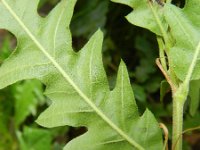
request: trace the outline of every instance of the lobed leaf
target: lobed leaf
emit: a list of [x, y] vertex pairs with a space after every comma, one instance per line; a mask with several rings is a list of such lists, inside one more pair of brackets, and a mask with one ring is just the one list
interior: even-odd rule
[[106, 74], [103, 67], [101, 53], [103, 35], [101, 31], [97, 31], [91, 38], [87, 44], [78, 52], [74, 52], [72, 48], [71, 35], [69, 28], [70, 20], [72, 16], [74, 6], [77, 0], [62, 0], [50, 13], [47, 17], [43, 18], [37, 14], [37, 5], [39, 1], [20, 0], [16, 1], [10, 0], [0, 0], [0, 27], [8, 30], [16, 36], [18, 42], [17, 47], [10, 57], [4, 62], [0, 69], [0, 89], [21, 80], [37, 78], [46, 85], [45, 95], [51, 99], [53, 103], [38, 117], [37, 122], [41, 125], [47, 127], [54, 127], [67, 125], [76, 127], [81, 126], [85, 126], [88, 130], [86, 133], [71, 141], [65, 147], [65, 149], [76, 150], [82, 149], [93, 150], [101, 150], [120, 149], [127, 150], [136, 148], [153, 150], [162, 148], [162, 139], [161, 132], [153, 115], [147, 110], [140, 118], [137, 108], [125, 65], [122, 61], [119, 67], [118, 75], [115, 87], [113, 91], [109, 90]]

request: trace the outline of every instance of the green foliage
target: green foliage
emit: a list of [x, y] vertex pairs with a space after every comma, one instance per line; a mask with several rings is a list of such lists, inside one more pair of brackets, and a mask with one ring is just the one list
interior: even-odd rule
[[37, 13], [37, 1], [21, 0], [16, 2], [8, 0], [2, 0], [0, 4], [0, 10], [1, 14], [0, 23], [0, 27], [9, 30], [16, 36], [18, 44], [16, 49], [0, 68], [0, 89], [21, 80], [37, 78], [43, 82], [46, 86], [45, 95], [51, 99], [52, 103], [48, 109], [41, 114], [37, 121], [40, 124], [47, 127], [52, 127], [68, 125], [73, 126], [86, 126], [89, 132], [71, 141], [66, 145], [65, 149], [133, 149], [133, 147], [140, 149], [162, 149], [162, 141], [161, 132], [155, 119], [147, 109], [140, 118], [129, 81], [127, 72], [124, 62], [120, 63], [116, 85], [113, 91], [110, 91], [105, 72], [103, 67], [101, 55], [101, 46], [103, 37], [101, 31], [97, 31], [91, 38], [87, 44], [77, 53], [73, 51], [71, 43], [71, 35], [69, 29], [69, 25], [76, 0], [62, 0], [50, 13], [46, 18], [41, 18]]
[[36, 109], [38, 104], [42, 105], [43, 104], [45, 100], [43, 96], [42, 95], [42, 84], [38, 81], [30, 80], [32, 81], [26, 81], [20, 85], [18, 85], [12, 86], [12, 92], [15, 99], [15, 112], [14, 121], [16, 126], [19, 126], [25, 119], [28, 115], [33, 114], [31, 115], [36, 115]]
[[[168, 58], [178, 78], [183, 81], [185, 77], [188, 72], [188, 69], [191, 63], [192, 58], [194, 58], [194, 55], [199, 55], [195, 51], [200, 51], [199, 40], [200, 35], [199, 30], [199, 23], [195, 20], [199, 20], [199, 0], [194, 0], [188, 1], [183, 9], [181, 9], [171, 4], [167, 3], [162, 6], [155, 1], [149, 2], [145, 0], [112, 0], [112, 1], [128, 5], [135, 9], [127, 17], [130, 23], [137, 25], [141, 27], [146, 28], [158, 35], [162, 35], [165, 40], [164, 32], [169, 32], [171, 42], [171, 46], [169, 53], [167, 52]], [[200, 74], [198, 69], [195, 69], [193, 75], [191, 79], [199, 79]], [[196, 68], [199, 68], [199, 62], [196, 63]], [[170, 31], [166, 31], [168, 26], [170, 27]], [[172, 45], [174, 43], [176, 44]], [[168, 42], [170, 41], [165, 41]]]
[[[154, 2], [152, 8], [150, 7], [150, 3], [152, 2], [145, 0], [111, 0], [111, 1], [120, 3], [125, 4], [129, 6], [134, 9], [131, 13], [126, 16], [127, 20], [131, 23], [137, 26], [145, 28], [157, 34], [158, 35], [162, 35], [162, 32], [158, 26], [157, 21], [157, 19], [160, 19], [164, 28], [167, 29], [167, 25], [164, 19], [163, 12], [163, 7], [161, 6], [156, 2]], [[152, 13], [152, 9], [155, 9], [156, 13], [157, 13], [159, 18], [156, 18], [154, 13]]]
[[[195, 80], [191, 82], [189, 95], [191, 100], [190, 107], [190, 111], [191, 115], [194, 115], [199, 106], [199, 90], [200, 88], [198, 83], [199, 77], [200, 79], [199, 72], [199, 67], [200, 61], [199, 63], [200, 41], [200, 34], [199, 29], [200, 31], [200, 24], [195, 20], [199, 20], [200, 13], [199, 12], [199, 0], [190, 0], [192, 1], [188, 1], [183, 9], [178, 8], [172, 5], [168, 4], [165, 7], [165, 17], [171, 29], [171, 33], [173, 37], [176, 41], [176, 43], [171, 49], [169, 52], [169, 56], [167, 57], [171, 60], [171, 65], [178, 78], [183, 81], [185, 78], [186, 80], [189, 73], [189, 72], [192, 73], [191, 76], [190, 80]], [[192, 63], [191, 60], [195, 60]]]
[[[125, 4], [135, 9], [127, 17], [128, 21], [133, 24], [144, 28], [148, 29], [156, 34], [159, 46], [159, 60], [157, 63], [160, 61], [159, 67], [162, 71], [171, 87], [172, 91], [173, 103], [173, 129], [172, 150], [175, 145], [177, 149], [182, 149], [182, 131], [183, 107], [189, 94], [190, 100], [190, 114], [195, 115], [199, 105], [199, 71], [200, 36], [199, 29], [200, 25], [198, 21], [196, 21], [200, 19], [199, 6], [200, 0], [186, 0], [186, 3], [183, 9], [171, 4], [171, 0], [161, 1], [157, 1], [151, 0], [147, 1], [143, 0], [112, 0], [115, 2]], [[162, 81], [161, 88], [161, 100], [162, 100], [167, 89], [167, 85]]]
[[[170, 139], [174, 140], [172, 134], [171, 113], [175, 106], [172, 107], [170, 94], [170, 85], [162, 79], [155, 64], [155, 60], [158, 56], [156, 38], [148, 30], [156, 34], [159, 50], [160, 62], [165, 72], [171, 80], [176, 89], [172, 91], [173, 97], [183, 97], [189, 95], [184, 108], [184, 129], [199, 126], [199, 60], [198, 55], [199, 51], [199, 13], [198, 8], [199, 0], [188, 0], [183, 8], [183, 1], [174, 0], [172, 5], [170, 0], [163, 1], [149, 0], [111, 0], [126, 5], [118, 5], [105, 0], [77, 0], [74, 14], [73, 11], [76, 0], [57, 0], [39, 0], [35, 1], [21, 0], [15, 2], [11, 0], [0, 0], [0, 27], [9, 31], [17, 37], [17, 46], [13, 53], [8, 57], [15, 42], [11, 36], [7, 36], [1, 46], [1, 36], [0, 41], [0, 63], [6, 58], [0, 70], [0, 88], [8, 87], [0, 91], [0, 149], [60, 149], [67, 143], [65, 149], [117, 149], [162, 149], [162, 141], [161, 132], [154, 117], [168, 126]], [[54, 129], [42, 129], [33, 122], [47, 105], [51, 105], [39, 117], [37, 121], [42, 126], [49, 127], [66, 126]], [[127, 20], [134, 25], [147, 29], [147, 31], [130, 25], [121, 17], [127, 14]], [[100, 26], [104, 34], [103, 59], [101, 55], [103, 36], [100, 30], [93, 34]], [[184, 149], [188, 149], [192, 145], [189, 141], [183, 141]], [[195, 139], [192, 132], [185, 134], [186, 139]], [[120, 57], [124, 58], [130, 75], [131, 85], [128, 76], [127, 69]], [[45, 98], [42, 93], [43, 89], [41, 82], [46, 85]], [[76, 129], [68, 128], [66, 124], [77, 128]], [[37, 78], [41, 81], [33, 80], [25, 80]], [[179, 1], [183, 9], [179, 8]], [[74, 48], [76, 52], [72, 49], [72, 42]], [[153, 112], [153, 116], [148, 109]], [[90, 40], [84, 45], [90, 37]], [[119, 69], [117, 67], [120, 61]]]
[[[176, 74], [179, 79], [184, 80], [188, 72], [188, 68], [190, 67], [191, 62], [194, 58], [199, 53], [200, 49], [200, 34], [199, 29], [200, 31], [200, 25], [198, 21], [196, 21], [200, 19], [199, 4], [200, 0], [192, 0], [188, 1], [183, 9], [173, 6], [175, 5], [167, 4], [165, 5], [164, 14], [167, 21], [170, 27], [172, 36], [176, 40], [176, 44], [171, 49], [169, 53], [169, 58], [172, 62], [172, 66]], [[191, 79], [192, 79], [196, 80], [200, 78], [200, 70], [198, 69], [200, 64], [199, 59], [196, 63], [196, 65]]]
[[30, 149], [37, 150], [49, 150], [51, 149], [51, 145], [52, 137], [50, 133], [51, 132], [45, 131], [47, 130], [34, 128], [25, 127], [23, 133], [19, 132], [17, 134], [20, 144], [20, 150], [26, 150]]
[[[45, 99], [42, 93], [43, 90], [42, 85], [39, 81], [35, 80], [26, 80], [28, 81], [19, 82], [5, 89], [0, 92], [0, 104], [1, 102], [0, 109], [0, 149], [3, 150], [9, 149], [12, 150], [19, 149], [19, 147], [26, 149], [32, 148], [30, 144], [35, 142], [34, 138], [30, 137], [33, 136], [39, 132], [41, 132], [42, 135], [45, 134], [51, 135], [51, 140], [49, 140], [49, 146], [47, 145], [48, 150], [51, 143], [50, 143], [55, 136], [51, 133], [63, 135], [56, 130], [55, 131], [49, 130], [42, 130], [35, 127], [36, 132], [28, 133], [32, 136], [26, 136], [23, 141], [22, 137], [16, 135], [27, 135], [27, 129], [25, 126], [25, 130], [20, 132], [19, 130], [24, 126], [25, 122], [30, 122], [28, 123], [34, 126], [36, 125], [30, 121], [30, 118], [36, 116], [38, 110], [38, 106], [44, 105]], [[13, 45], [15, 41], [10, 34], [6, 34], [4, 40], [2, 41], [0, 57], [2, 61], [9, 56]], [[43, 148], [39, 145], [37, 149]], [[61, 132], [65, 133], [66, 129]], [[36, 136], [37, 139], [41, 137]], [[23, 143], [26, 146], [22, 146]], [[41, 145], [44, 146], [46, 145]]]

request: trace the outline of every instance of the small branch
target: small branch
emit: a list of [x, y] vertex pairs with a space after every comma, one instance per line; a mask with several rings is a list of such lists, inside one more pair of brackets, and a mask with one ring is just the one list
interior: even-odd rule
[[200, 129], [200, 126], [196, 126], [198, 127], [195, 127], [184, 130], [182, 134], [186, 133], [187, 132], [196, 130]]
[[[179, 89], [175, 92], [177, 93], [178, 91], [178, 95], [174, 95], [173, 100], [173, 119], [172, 136], [172, 149], [174, 146], [174, 150], [182, 150], [182, 136], [181, 132], [182, 134], [183, 122], [183, 110], [184, 102], [183, 102], [186, 97], [182, 96], [181, 93], [179, 95]], [[181, 133], [180, 139], [178, 141], [177, 140], [178, 138]], [[177, 141], [177, 143], [175, 142]]]
[[182, 135], [186, 133], [186, 132], [193, 131], [199, 129], [200, 129], [200, 126], [198, 126], [196, 127], [187, 129], [182, 132], [182, 134], [180, 134], [173, 147], [172, 150], [175, 150], [175, 148], [181, 136]]
[[163, 129], [164, 135], [164, 140], [165, 138], [163, 150], [168, 150], [168, 139], [169, 135], [167, 127], [162, 123], [159, 123], [159, 127]]
[[160, 58], [157, 58], [156, 61], [156, 63], [158, 67], [161, 71], [169, 84], [173, 92], [174, 94], [176, 90], [176, 88], [171, 80], [169, 76], [163, 68], [160, 62]]

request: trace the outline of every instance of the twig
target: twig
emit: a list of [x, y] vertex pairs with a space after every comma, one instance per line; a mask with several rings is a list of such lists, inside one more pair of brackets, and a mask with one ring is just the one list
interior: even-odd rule
[[165, 140], [164, 141], [164, 145], [163, 150], [168, 150], [168, 139], [169, 135], [168, 137], [169, 133], [168, 135], [168, 130], [166, 126], [162, 123], [159, 123], [159, 127], [163, 129], [164, 134], [164, 138]]
[[182, 134], [183, 134], [187, 132], [192, 131], [199, 129], [200, 129], [200, 126], [198, 126], [196, 127], [187, 129], [182, 132], [183, 133], [179, 135], [179, 136], [176, 141], [172, 149], [173, 150], [175, 150], [176, 145], [178, 142]]
[[172, 82], [169, 76], [163, 68], [160, 62], [160, 58], [156, 58], [156, 64], [163, 74], [170, 86], [174, 94], [176, 90], [176, 88]]

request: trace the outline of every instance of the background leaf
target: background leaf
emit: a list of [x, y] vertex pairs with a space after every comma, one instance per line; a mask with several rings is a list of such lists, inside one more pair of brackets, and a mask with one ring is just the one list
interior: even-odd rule
[[50, 150], [51, 148], [51, 144], [52, 138], [50, 132], [47, 131], [43, 129], [39, 129], [35, 128], [25, 127], [22, 134], [19, 130], [17, 134], [20, 144], [20, 149], [23, 150], [29, 150], [27, 149], [34, 150]]
[[196, 81], [194, 80], [190, 82], [190, 92], [189, 90], [190, 104], [189, 111], [192, 116], [194, 116], [197, 111], [199, 107], [200, 93], [200, 81], [198, 80]]
[[34, 80], [28, 81], [23, 82], [25, 83], [18, 83], [22, 85], [19, 86], [17, 85], [13, 87], [12, 88], [13, 95], [15, 99], [15, 115], [14, 117], [15, 125], [18, 126], [23, 122], [28, 115], [33, 114], [31, 115], [36, 115], [36, 109], [38, 104], [42, 105], [45, 101], [44, 97], [42, 95], [42, 84], [38, 81]]
[[133, 10], [131, 13], [126, 16], [127, 20], [131, 23], [137, 26], [145, 28], [153, 32], [158, 35], [162, 35], [159, 27], [158, 26], [156, 19], [154, 15], [150, 6], [150, 3], [152, 3], [152, 6], [155, 10], [158, 16], [161, 21], [164, 28], [167, 29], [167, 25], [164, 19], [163, 12], [163, 7], [160, 5], [155, 1], [149, 2], [151, 1], [145, 0], [112, 0], [110, 1], [121, 3], [129, 6], [134, 9]]

